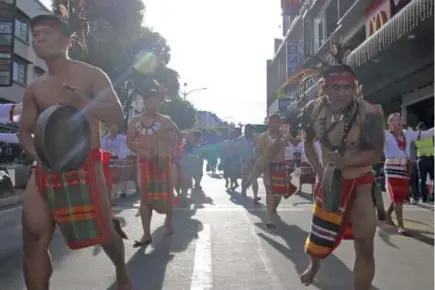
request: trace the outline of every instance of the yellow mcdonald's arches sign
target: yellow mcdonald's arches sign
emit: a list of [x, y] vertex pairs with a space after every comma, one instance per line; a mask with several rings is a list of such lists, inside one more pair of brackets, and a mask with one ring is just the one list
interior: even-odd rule
[[377, 31], [389, 20], [388, 17], [387, 13], [383, 11], [378, 11], [375, 16], [368, 20], [368, 33], [370, 37], [372, 35]]

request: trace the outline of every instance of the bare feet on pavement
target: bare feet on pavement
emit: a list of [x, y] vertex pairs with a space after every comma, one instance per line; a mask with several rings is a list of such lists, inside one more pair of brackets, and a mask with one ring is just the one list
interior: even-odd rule
[[124, 273], [117, 273], [117, 279], [116, 277], [117, 283], [117, 289], [120, 290], [133, 290], [132, 285], [126, 269], [123, 271], [122, 272]]
[[309, 266], [304, 273], [300, 275], [300, 280], [303, 285], [308, 286], [312, 283], [320, 267], [320, 261], [313, 261], [312, 259]]

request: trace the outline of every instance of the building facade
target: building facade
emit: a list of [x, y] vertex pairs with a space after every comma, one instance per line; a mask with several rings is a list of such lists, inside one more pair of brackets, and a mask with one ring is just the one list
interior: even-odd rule
[[[382, 105], [386, 114], [400, 110], [410, 126], [414, 126], [418, 121], [425, 121], [429, 126], [433, 125], [433, 90], [434, 68], [433, 64], [434, 38], [433, 16], [434, 0], [302, 0], [298, 1], [282, 0], [283, 13], [289, 13], [288, 1], [293, 4], [293, 20], [283, 40], [280, 50], [284, 50], [292, 41], [299, 40], [299, 61], [296, 70], [306, 63], [310, 56], [316, 55], [324, 59], [328, 56], [330, 48], [333, 43], [339, 42], [348, 50], [347, 63], [353, 67], [364, 89], [364, 96], [368, 101]], [[277, 90], [273, 93], [269, 93], [275, 97], [282, 95], [301, 105], [316, 97], [321, 83], [314, 79], [301, 86], [293, 87], [284, 82], [270, 90]], [[296, 65], [288, 63], [295, 58], [287, 48], [288, 78]], [[279, 55], [282, 51], [277, 51], [274, 55]]]
[[29, 22], [31, 18], [39, 14], [51, 12], [42, 3], [37, 0], [0, 0], [0, 98], [0, 102], [4, 103], [11, 102], [21, 102], [23, 97], [25, 87], [33, 80], [44, 73], [46, 71], [46, 67], [44, 63], [41, 59], [37, 58], [31, 47], [31, 36]]

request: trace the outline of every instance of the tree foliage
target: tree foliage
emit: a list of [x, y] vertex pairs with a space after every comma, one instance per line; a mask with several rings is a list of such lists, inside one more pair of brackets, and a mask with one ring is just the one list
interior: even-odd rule
[[139, 86], [138, 82], [145, 81], [132, 77], [127, 73], [132, 67], [139, 53], [148, 49], [151, 45], [158, 43], [163, 47], [159, 56], [159, 65], [151, 77], [167, 88], [170, 101], [162, 105], [162, 112], [171, 116], [181, 129], [192, 128], [195, 123], [195, 110], [191, 104], [179, 98], [178, 93], [180, 86], [178, 73], [167, 66], [170, 60], [170, 48], [164, 38], [158, 33], [147, 27], [142, 26], [145, 8], [142, 0], [53, 0], [52, 5], [54, 13], [67, 19], [68, 24], [78, 36], [69, 51], [70, 57], [80, 60], [99, 67], [109, 75], [127, 113], [130, 105], [128, 101], [131, 94], [137, 92]]
[[165, 40], [160, 34], [142, 26], [145, 7], [142, 0], [53, 0], [52, 4], [53, 12], [67, 19], [68, 24], [78, 36], [70, 50], [70, 57], [92, 64], [100, 68], [108, 74], [119, 94], [121, 101], [126, 98], [130, 90], [136, 86], [126, 73], [132, 66], [139, 52], [148, 48], [154, 43], [159, 42], [164, 47], [160, 60], [160, 64], [155, 73], [152, 77], [167, 88], [171, 97], [177, 96], [179, 88], [178, 73], [167, 67], [170, 59], [170, 49]]
[[186, 101], [179, 97], [175, 97], [167, 102], [163, 103], [160, 110], [162, 114], [170, 115], [172, 119], [177, 125], [180, 130], [184, 130], [192, 128], [196, 124], [195, 114], [195, 110], [190, 102]]

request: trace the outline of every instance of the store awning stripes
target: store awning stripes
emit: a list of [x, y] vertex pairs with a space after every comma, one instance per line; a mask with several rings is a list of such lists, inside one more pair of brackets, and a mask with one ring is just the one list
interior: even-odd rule
[[433, 21], [434, 5], [434, 0], [413, 0], [394, 16], [373, 35], [367, 39], [348, 56], [348, 62], [353, 66], [360, 66], [368, 61], [400, 39], [407, 35], [423, 22], [428, 21]]

